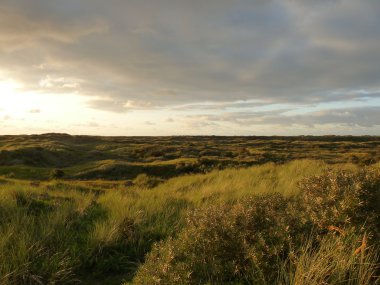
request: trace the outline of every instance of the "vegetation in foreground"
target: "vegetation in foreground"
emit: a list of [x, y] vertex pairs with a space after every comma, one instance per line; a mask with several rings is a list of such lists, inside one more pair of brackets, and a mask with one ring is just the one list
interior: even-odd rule
[[380, 184], [380, 164], [362, 168], [352, 164], [329, 165], [321, 161], [301, 160], [278, 165], [272, 163], [241, 169], [214, 170], [206, 174], [186, 175], [151, 184], [149, 176], [141, 176], [132, 184], [121, 181], [71, 181], [59, 180], [32, 182], [4, 177], [0, 181], [0, 284], [257, 284], [379, 284]]
[[0, 136], [0, 284], [284, 284], [379, 284], [379, 208], [379, 181], [380, 137], [162, 137], [104, 137], [72, 136], [64, 134], [48, 134], [32, 136]]

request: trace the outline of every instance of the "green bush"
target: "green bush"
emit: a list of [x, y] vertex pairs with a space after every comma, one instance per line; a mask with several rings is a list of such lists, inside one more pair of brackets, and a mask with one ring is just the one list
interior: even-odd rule
[[145, 174], [140, 174], [133, 180], [133, 184], [138, 187], [143, 188], [152, 188], [158, 185], [162, 180], [158, 178], [152, 176], [148, 176], [148, 175], [144, 173]]
[[61, 179], [65, 176], [65, 172], [63, 170], [59, 169], [54, 169], [51, 173], [51, 175], [50, 175], [52, 179]]
[[[377, 265], [375, 260], [376, 250], [372, 248], [373, 255], [368, 258], [376, 264], [366, 267], [367, 262], [358, 263], [357, 258], [351, 256], [358, 244], [348, 237], [348, 232], [353, 232], [354, 236], [362, 235], [365, 230], [375, 235], [379, 233], [379, 199], [380, 172], [374, 169], [366, 169], [358, 172], [332, 171], [303, 180], [299, 185], [300, 193], [293, 197], [286, 198], [279, 194], [269, 194], [247, 198], [232, 204], [213, 205], [193, 211], [188, 215], [185, 227], [177, 237], [158, 243], [148, 255], [145, 264], [140, 267], [134, 279], [135, 284], [276, 284], [285, 265], [290, 264], [285, 274], [294, 274], [287, 280], [288, 284], [366, 284], [364, 280], [372, 279]], [[332, 252], [337, 243], [343, 248], [335, 257]], [[309, 272], [316, 277], [308, 277], [304, 283], [299, 275], [304, 273], [307, 277]], [[347, 283], [343, 282], [347, 276], [354, 279]], [[326, 240], [326, 236], [336, 237], [336, 240]], [[315, 262], [320, 268], [313, 267], [310, 261]], [[371, 244], [379, 242], [375, 237]], [[342, 264], [346, 264], [348, 268], [341, 268]], [[323, 282], [330, 279], [332, 283]], [[319, 256], [325, 254], [324, 259]]]
[[203, 284], [209, 282], [221, 284], [248, 281], [254, 283], [268, 281], [273, 281], [273, 272], [277, 271], [277, 263], [278, 259], [286, 256], [292, 245], [291, 230], [288, 225], [295, 223], [295, 216], [290, 210], [287, 199], [278, 194], [274, 194], [247, 199], [234, 205], [225, 205], [211, 206], [205, 209], [196, 210], [188, 216], [185, 230], [176, 238], [157, 244], [148, 256], [146, 262], [139, 270], [134, 281], [138, 284]]
[[303, 207], [308, 219], [321, 230], [327, 230], [333, 227], [343, 228], [347, 226], [353, 226], [359, 229], [364, 225], [374, 234], [379, 235], [380, 231], [380, 171], [377, 169], [365, 169], [356, 173], [344, 171], [330, 171], [322, 175], [312, 177], [302, 180], [299, 185], [300, 189], [299, 204]]

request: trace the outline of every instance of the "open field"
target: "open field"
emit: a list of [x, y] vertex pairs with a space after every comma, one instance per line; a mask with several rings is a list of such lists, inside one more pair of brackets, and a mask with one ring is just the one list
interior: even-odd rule
[[[0, 138], [0, 162], [1, 166], [0, 189], [0, 284], [285, 284], [379, 284], [380, 190], [380, 138], [374, 137], [166, 137], [143, 138], [81, 137], [52, 134], [40, 136], [4, 136]], [[51, 179], [59, 168], [65, 173], [61, 178]]]
[[22, 179], [45, 180], [50, 178], [51, 169], [56, 168], [64, 169], [66, 179], [97, 179], [120, 180], [134, 179], [137, 175], [143, 173], [163, 178], [167, 178], [190, 173], [204, 173], [214, 169], [219, 169], [257, 165], [269, 162], [282, 163], [297, 159], [305, 159], [322, 160], [329, 164], [340, 163], [351, 163], [363, 165], [371, 164], [380, 160], [380, 137], [325, 136], [321, 137], [306, 136], [294, 137], [216, 137], [212, 136], [176, 137], [107, 137], [73, 136], [62, 134], [48, 134], [29, 136], [0, 136], [0, 174]]

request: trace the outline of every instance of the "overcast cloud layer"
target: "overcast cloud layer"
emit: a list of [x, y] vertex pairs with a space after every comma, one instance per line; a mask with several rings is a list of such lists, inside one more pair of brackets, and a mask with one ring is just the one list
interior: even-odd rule
[[[86, 124], [97, 127], [101, 124], [98, 114], [114, 114], [116, 121], [124, 117], [143, 125], [141, 134], [169, 134], [200, 133], [230, 134], [281, 133], [298, 134], [310, 129], [307, 133], [330, 133], [379, 134], [380, 109], [380, 0], [235, 0], [137, 0], [126, 1], [116, 0], [0, 0], [0, 80], [15, 80], [23, 86], [17, 91], [64, 96], [81, 96], [84, 109], [93, 111]], [[31, 106], [27, 116], [44, 116], [44, 106]], [[3, 129], [13, 116], [0, 104], [0, 113], [3, 109]], [[4, 92], [0, 95], [2, 101], [12, 96]], [[159, 121], [166, 122], [161, 126], [170, 132], [160, 130]], [[46, 124], [43, 130], [54, 128]], [[229, 133], [229, 126], [237, 129]], [[103, 134], [99, 127], [97, 132]]]

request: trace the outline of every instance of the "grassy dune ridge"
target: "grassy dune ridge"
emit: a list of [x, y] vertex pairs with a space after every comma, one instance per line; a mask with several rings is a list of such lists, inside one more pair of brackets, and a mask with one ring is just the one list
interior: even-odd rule
[[340, 163], [371, 164], [380, 160], [380, 137], [329, 136], [317, 137], [310, 136], [288, 137], [223, 137], [205, 136], [163, 137], [109, 137], [75, 136], [64, 134], [46, 134], [27, 136], [0, 136], [0, 175], [23, 179], [38, 180], [48, 180], [52, 168], [60, 168], [64, 170], [66, 179], [99, 179], [118, 180], [133, 179], [141, 173], [160, 177], [165, 179], [185, 174], [198, 173], [204, 173], [214, 169], [223, 169], [233, 167], [244, 167], [263, 164], [268, 162], [281, 163], [297, 159], [308, 159], [321, 160], [330, 163]]

